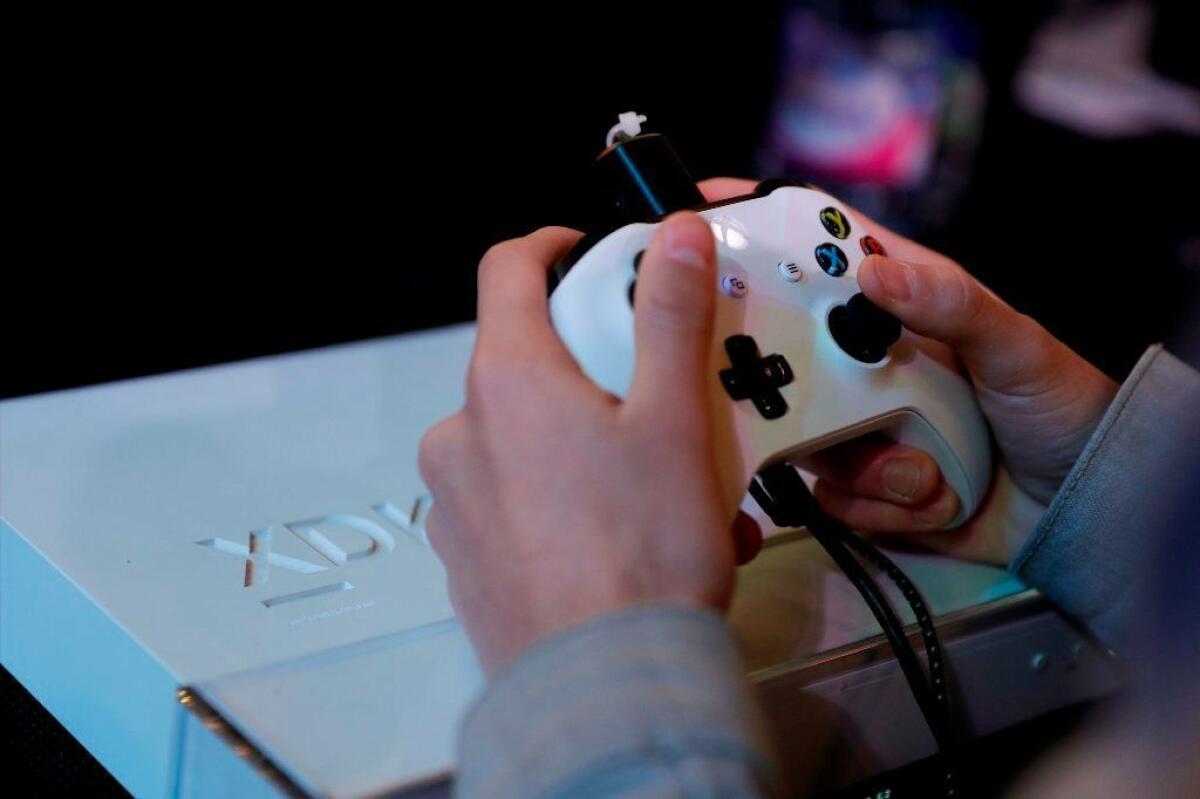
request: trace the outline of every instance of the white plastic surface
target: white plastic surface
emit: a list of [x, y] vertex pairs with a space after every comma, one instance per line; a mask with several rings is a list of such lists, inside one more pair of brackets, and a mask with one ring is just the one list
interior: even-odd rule
[[[451, 766], [454, 721], [479, 685], [478, 671], [449, 605], [440, 563], [424, 539], [421, 514], [427, 509], [414, 455], [423, 430], [458, 407], [474, 329], [467, 325], [420, 334], [0, 402], [0, 514], [10, 527], [1, 531], [4, 555], [29, 550], [29, 558], [6, 557], [0, 593], [1, 655], [47, 707], [71, 711], [59, 718], [99, 756], [130, 787], [160, 786], [174, 763], [176, 687], [213, 681], [369, 641], [418, 641], [412, 647], [396, 646], [388, 659], [388, 685], [367, 683], [380, 700], [423, 697], [389, 722], [390, 747], [410, 753], [395, 759], [385, 781], [390, 786]], [[259, 550], [253, 584], [246, 587], [249, 534], [270, 529], [270, 553]], [[334, 718], [326, 714], [291, 719], [295, 736], [319, 736]], [[256, 703], [231, 700], [251, 734]], [[29, 583], [43, 566], [64, 576], [61, 585], [39, 578], [39, 593]], [[319, 687], [337, 705], [344, 687], [333, 679]], [[338, 794], [336, 780], [309, 775], [310, 782]], [[448, 660], [435, 681], [428, 670], [440, 657]], [[299, 775], [320, 766], [289, 762]], [[269, 711], [270, 686], [263, 689], [261, 710]], [[383, 734], [366, 719], [363, 734]], [[133, 689], [157, 684], [153, 694]]]
[[[0, 661], [137, 795], [235, 795], [262, 790], [262, 780], [195, 724], [175, 700], [175, 687], [190, 685], [298, 784], [319, 795], [358, 796], [384, 793], [452, 769], [454, 726], [480, 686], [480, 672], [446, 599], [443, 571], [424, 541], [420, 517], [426, 508], [415, 464], [417, 444], [427, 426], [458, 408], [474, 330], [463, 326], [0, 403], [0, 550]], [[741, 575], [733, 623], [758, 664], [856, 640], [877, 630], [860, 600], [812, 546], [773, 547]], [[1020, 587], [996, 570], [900, 555], [901, 564], [925, 570], [916, 575], [935, 611], [953, 610]], [[245, 586], [250, 532], [259, 532], [251, 585]]]
[[[189, 683], [452, 618], [440, 562], [425, 542], [386, 517], [408, 514], [423, 492], [414, 457], [422, 431], [456, 407], [474, 330], [465, 327], [377, 343], [281, 357], [6, 402], [0, 408], [3, 437], [0, 467], [4, 517], [142, 643], [152, 649], [182, 683]], [[252, 531], [271, 529], [274, 554], [291, 560], [271, 564], [268, 579], [246, 588], [244, 548]], [[421, 389], [429, 374], [456, 375], [433, 393]], [[390, 551], [376, 546], [365, 531], [381, 531], [395, 542]], [[332, 541], [331, 558], [303, 539]], [[317, 588], [330, 593], [286, 600]], [[337, 564], [336, 550], [345, 551], [348, 562]]]
[[[865, 257], [858, 243], [866, 228], [843, 204], [826, 194], [803, 188], [779, 188], [769, 195], [703, 211], [718, 241], [718, 283], [739, 279], [746, 290], [732, 293], [717, 287], [717, 325], [710, 355], [710, 384], [725, 488], [731, 498], [743, 496], [750, 478], [765, 465], [788, 457], [805, 455], [868, 432], [880, 431], [900, 442], [929, 452], [963, 503], [955, 525], [966, 519], [984, 497], [991, 475], [990, 438], [972, 389], [945, 347], [906, 331], [880, 364], [864, 364], [844, 352], [830, 335], [826, 321], [829, 312], [858, 293], [857, 268]], [[555, 327], [588, 375], [604, 388], [623, 397], [631, 382], [634, 362], [633, 310], [627, 298], [635, 255], [646, 248], [657, 225], [631, 223], [601, 240], [574, 265], [550, 298]], [[765, 420], [749, 400], [731, 401], [718, 374], [730, 365], [723, 342], [735, 333], [752, 335], [762, 354], [782, 353], [796, 378], [780, 390], [789, 410], [779, 419]], [[850, 264], [843, 276], [831, 276], [820, 268], [813, 252], [822, 242], [836, 243]], [[819, 213], [832, 205], [851, 220], [850, 237], [838, 240], [823, 228]], [[797, 283], [780, 278], [779, 263], [799, 263], [805, 278]]]
[[618, 134], [625, 138], [634, 138], [642, 133], [642, 123], [647, 122], [647, 117], [634, 111], [618, 114], [618, 123], [609, 130], [606, 136], [606, 147], [611, 147], [616, 141]]

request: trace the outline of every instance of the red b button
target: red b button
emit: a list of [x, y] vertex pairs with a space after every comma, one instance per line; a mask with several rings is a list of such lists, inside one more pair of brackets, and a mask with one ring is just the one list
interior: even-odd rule
[[875, 254], [885, 256], [887, 255], [886, 251], [882, 244], [874, 237], [867, 235], [860, 238], [860, 245], [863, 252], [867, 255]]

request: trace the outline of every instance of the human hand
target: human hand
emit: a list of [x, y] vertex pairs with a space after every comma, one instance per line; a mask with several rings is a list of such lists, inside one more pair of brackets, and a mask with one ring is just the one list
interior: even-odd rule
[[539, 638], [603, 613], [641, 604], [666, 603], [725, 610], [733, 590], [735, 561], [751, 559], [762, 542], [755, 524], [722, 499], [711, 432], [707, 367], [715, 304], [715, 245], [709, 226], [693, 214], [676, 214], [658, 229], [640, 268], [635, 311], [635, 374], [624, 401], [600, 389], [582, 372], [551, 326], [547, 303], [546, 271], [579, 237], [574, 231], [552, 227], [492, 248], [480, 265], [477, 342], [468, 374], [464, 408], [429, 431], [421, 443], [418, 465], [435, 501], [426, 525], [429, 539], [447, 569], [450, 597], [486, 671], [494, 672]]
[[[877, 438], [864, 438], [829, 450], [803, 464], [819, 476], [814, 495], [825, 510], [855, 529], [882, 534], [921, 534], [912, 540], [955, 555], [997, 563], [1009, 562], [1078, 457], [1117, 391], [1117, 384], [1054, 337], [1036, 321], [1012, 308], [950, 259], [863, 218], [868, 233], [882, 242], [890, 257], [868, 256], [857, 272], [861, 290], [872, 302], [896, 316], [908, 330], [947, 345], [960, 359], [972, 381], [982, 409], [994, 433], [1001, 460], [991, 491], [974, 517], [957, 530], [941, 530], [958, 512], [960, 500], [942, 478], [935, 462], [923, 452]], [[754, 182], [724, 178], [700, 185], [710, 201], [752, 192]]]

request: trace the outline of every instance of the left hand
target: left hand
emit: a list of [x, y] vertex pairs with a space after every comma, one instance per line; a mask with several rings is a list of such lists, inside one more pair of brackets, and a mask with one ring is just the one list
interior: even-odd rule
[[666, 220], [655, 235], [640, 268], [635, 311], [636, 373], [624, 401], [598, 388], [584, 375], [551, 326], [547, 303], [546, 271], [579, 237], [574, 231], [553, 227], [492, 248], [480, 265], [477, 341], [467, 380], [465, 407], [424, 436], [418, 464], [435, 500], [426, 531], [447, 570], [451, 600], [486, 670], [493, 673], [538, 639], [602, 613], [653, 602], [725, 610], [732, 594], [735, 562], [753, 557], [762, 537], [749, 517], [737, 516], [720, 492], [706, 380], [715, 305], [715, 245], [709, 226], [694, 214], [677, 214]]

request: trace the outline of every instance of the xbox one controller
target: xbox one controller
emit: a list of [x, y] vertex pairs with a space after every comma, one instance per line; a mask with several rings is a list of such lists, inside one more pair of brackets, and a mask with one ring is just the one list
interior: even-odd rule
[[[851, 210], [834, 198], [804, 184], [761, 183], [753, 195], [695, 208], [711, 225], [718, 249], [717, 306], [708, 373], [722, 486], [731, 502], [741, 500], [755, 474], [772, 463], [797, 460], [839, 443], [875, 432], [930, 454], [962, 503], [950, 526], [960, 525], [978, 508], [991, 478], [990, 435], [972, 389], [947, 347], [906, 330], [859, 292], [856, 276], [861, 261], [871, 253], [886, 254], [883, 245]], [[560, 280], [549, 298], [553, 325], [586, 374], [601, 387], [621, 397], [628, 391], [634, 370], [634, 307], [639, 263], [658, 225], [635, 221], [601, 237], [590, 237], [560, 266]]]

